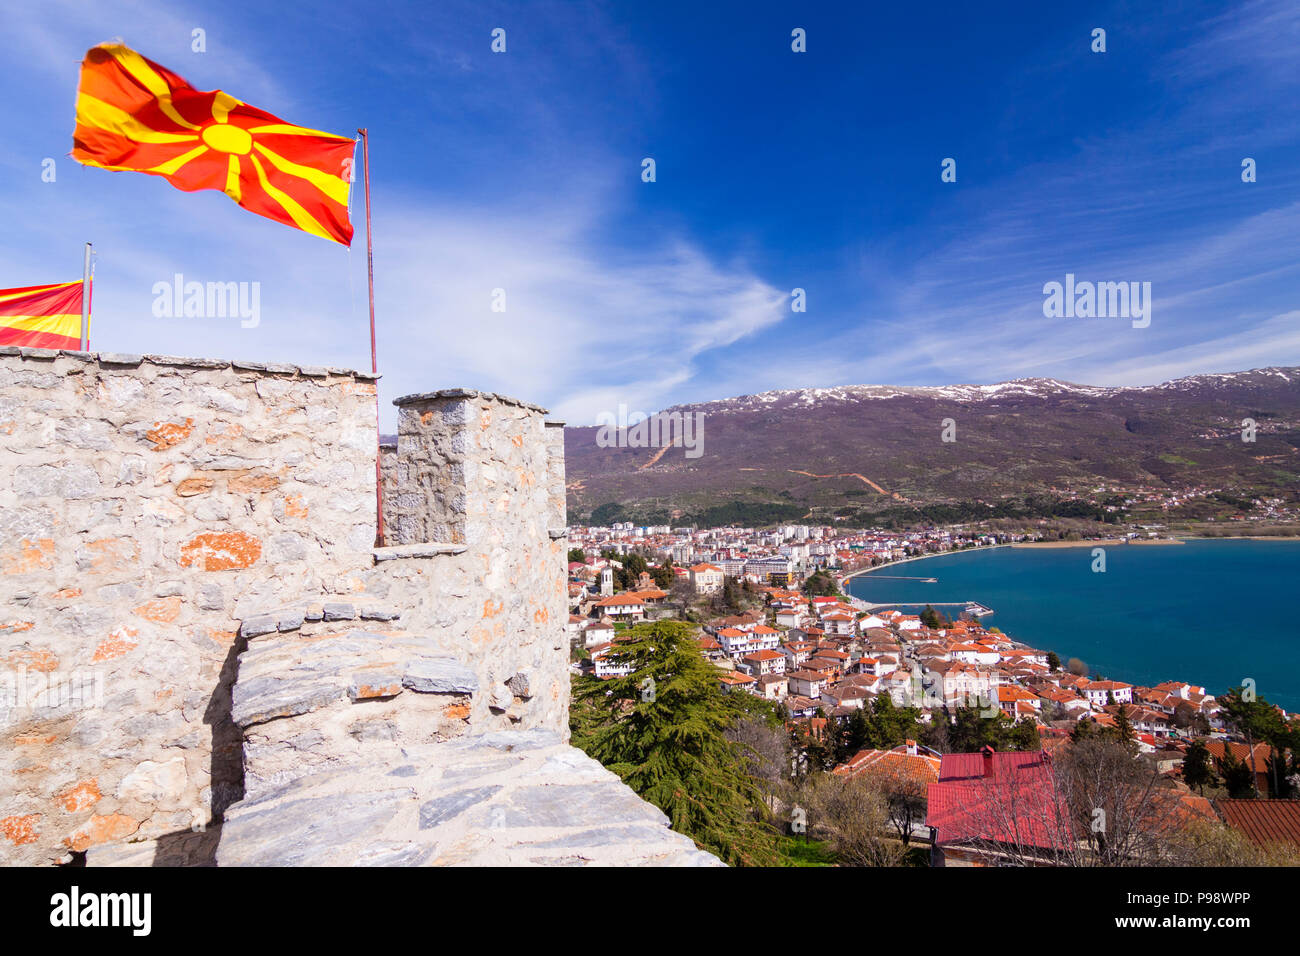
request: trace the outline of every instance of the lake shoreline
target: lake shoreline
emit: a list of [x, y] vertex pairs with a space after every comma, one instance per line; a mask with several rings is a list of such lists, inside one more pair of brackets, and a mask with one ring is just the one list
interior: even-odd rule
[[[1268, 682], [1267, 698], [1293, 712], [1300, 711], [1300, 646], [1294, 628], [1263, 632], [1248, 640], [1225, 641], [1206, 611], [1226, 595], [1261, 592], [1268, 614], [1286, 616], [1300, 559], [1295, 539], [1268, 548], [1251, 537], [1178, 539], [1182, 547], [1108, 548], [1113, 542], [1042, 542], [1055, 547], [1001, 545], [1001, 554], [966, 560], [956, 556], [974, 550], [994, 550], [993, 546], [920, 556], [908, 560], [950, 556], [954, 559], [913, 572], [936, 580], [894, 578], [887, 570], [873, 584], [869, 571], [845, 581], [845, 591], [864, 604], [880, 607], [972, 601], [995, 609], [1000, 628], [1018, 642], [1086, 660], [1095, 673], [1147, 687], [1172, 678], [1208, 687], [1213, 694], [1251, 677]], [[1087, 547], [1107, 547], [1108, 567], [1094, 568]]]
[[839, 579], [841, 587], [854, 578], [891, 567], [912, 562], [956, 554], [988, 551], [1002, 548], [1013, 547], [1012, 543], [992, 545], [984, 545], [972, 548], [958, 549], [908, 557], [853, 571]]

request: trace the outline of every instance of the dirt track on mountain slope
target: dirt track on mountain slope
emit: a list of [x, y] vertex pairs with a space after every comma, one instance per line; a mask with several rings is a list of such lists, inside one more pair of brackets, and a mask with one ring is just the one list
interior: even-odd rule
[[819, 475], [807, 471], [787, 469], [793, 473], [815, 478], [833, 478], [852, 477], [860, 480], [879, 493], [899, 501], [907, 501], [904, 497], [897, 493], [889, 492], [878, 484], [865, 476], [858, 473], [850, 473]]

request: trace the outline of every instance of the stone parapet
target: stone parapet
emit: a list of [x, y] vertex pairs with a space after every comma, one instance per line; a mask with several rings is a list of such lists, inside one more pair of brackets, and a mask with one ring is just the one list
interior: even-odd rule
[[0, 864], [46, 864], [87, 852], [88, 862], [192, 865], [260, 863], [710, 863], [612, 775], [568, 745], [568, 664], [563, 429], [536, 405], [473, 389], [448, 389], [399, 399], [398, 443], [381, 454], [387, 540], [376, 547], [376, 377], [331, 367], [0, 347]]
[[106, 840], [149, 837], [200, 823], [241, 795], [239, 731], [229, 721], [229, 694], [241, 618], [288, 592], [352, 593], [356, 573], [371, 567], [375, 532], [375, 377], [338, 368], [2, 347], [0, 351], [0, 790], [0, 863], [48, 863]]

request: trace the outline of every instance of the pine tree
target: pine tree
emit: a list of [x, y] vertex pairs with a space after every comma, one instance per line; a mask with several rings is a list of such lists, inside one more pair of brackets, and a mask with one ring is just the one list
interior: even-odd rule
[[871, 746], [877, 749], [891, 749], [919, 735], [919, 709], [914, 707], [896, 707], [890, 695], [882, 694], [873, 699], [870, 724], [873, 730]]
[[1187, 785], [1201, 793], [1206, 785], [1214, 785], [1217, 779], [1212, 766], [1209, 750], [1201, 740], [1193, 740], [1186, 751], [1183, 763], [1183, 779]]
[[1122, 705], [1117, 708], [1114, 736], [1119, 741], [1131, 755], [1136, 755], [1139, 749], [1136, 732], [1127, 714], [1126, 708]]
[[1009, 749], [1025, 752], [1042, 750], [1042, 739], [1039, 733], [1036, 721], [1031, 717], [1027, 717], [1018, 721], [1008, 729], [1004, 740]]
[[1222, 779], [1230, 798], [1239, 799], [1248, 799], [1256, 796], [1256, 782], [1254, 772], [1243, 760], [1235, 756], [1229, 747], [1225, 742], [1223, 758], [1217, 761], [1218, 774]]
[[771, 717], [771, 706], [747, 693], [725, 693], [719, 688], [715, 668], [705, 660], [694, 640], [692, 628], [680, 622], [666, 621], [638, 625], [627, 631], [612, 656], [633, 666], [631, 675], [605, 680], [587, 677], [575, 679], [571, 724], [574, 743], [621, 777], [635, 792], [664, 811], [674, 828], [733, 865], [773, 865], [776, 861], [774, 832], [765, 822], [767, 811], [758, 782], [747, 772], [753, 755], [724, 735], [741, 720], [758, 715]]
[[1076, 743], [1093, 738], [1098, 735], [1097, 725], [1095, 720], [1090, 717], [1084, 716], [1078, 720], [1070, 735], [1071, 740]]

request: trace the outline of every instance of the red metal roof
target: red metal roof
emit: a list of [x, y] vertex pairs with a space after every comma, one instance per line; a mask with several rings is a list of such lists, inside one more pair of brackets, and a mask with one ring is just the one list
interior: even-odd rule
[[1040, 752], [998, 752], [944, 755], [940, 768], [940, 781], [927, 787], [928, 808], [927, 825], [936, 828], [936, 841], [940, 845], [975, 840], [1029, 847], [1065, 849], [1072, 840], [1070, 824], [1055, 790], [1049, 756]]
[[[977, 753], [944, 754], [940, 774], [940, 782], [966, 780], [985, 777], [985, 755], [982, 751]], [[992, 752], [993, 769], [995, 777], [1001, 777], [1017, 770], [1043, 765], [1043, 755], [1040, 750], [1029, 752]]]
[[1215, 802], [1215, 807], [1226, 823], [1244, 833], [1251, 842], [1261, 847], [1273, 843], [1288, 842], [1300, 845], [1300, 800], [1275, 800], [1223, 799]]

